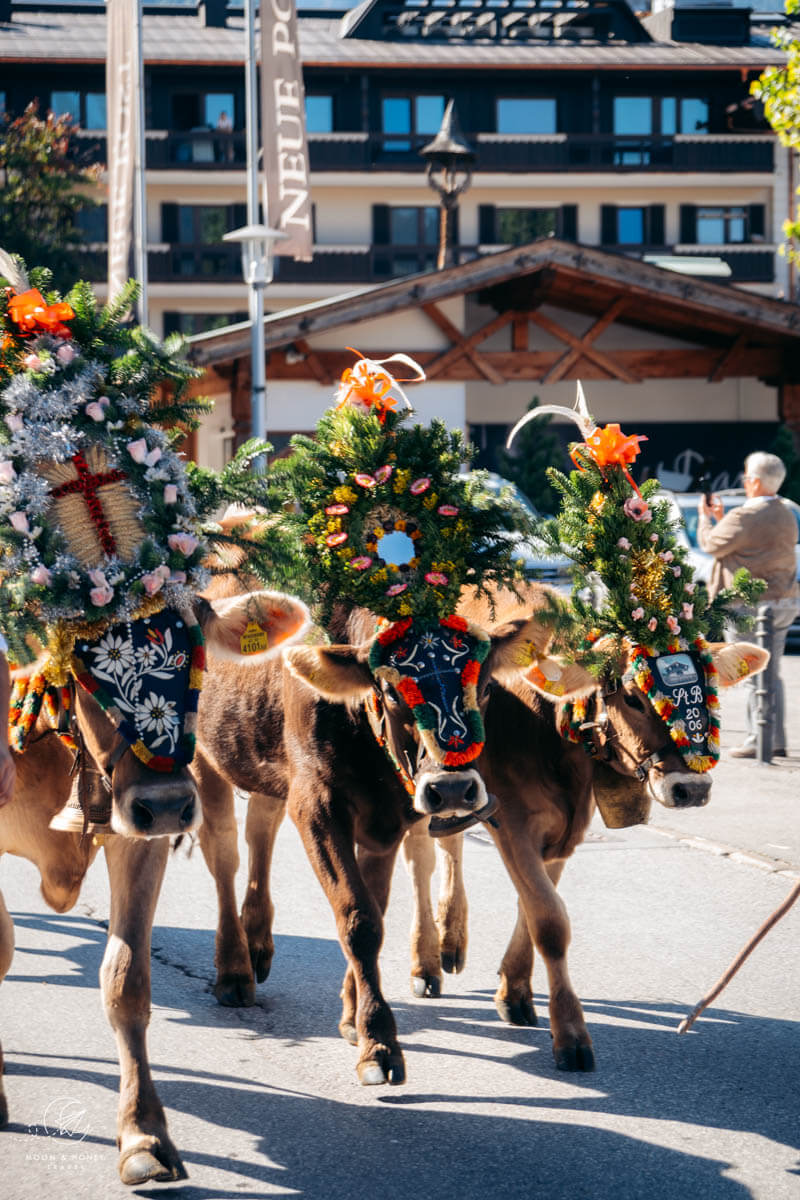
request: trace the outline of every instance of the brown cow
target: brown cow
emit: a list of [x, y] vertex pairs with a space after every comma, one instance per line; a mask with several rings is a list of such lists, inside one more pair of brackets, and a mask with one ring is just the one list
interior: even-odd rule
[[[487, 740], [479, 765], [489, 791], [497, 796], [499, 822], [491, 832], [519, 894], [518, 920], [500, 967], [495, 1003], [501, 1017], [512, 1024], [536, 1024], [531, 985], [534, 945], [538, 945], [549, 976], [554, 1055], [562, 1069], [592, 1069], [594, 1060], [580, 1005], [566, 973], [566, 954], [570, 933], [566, 911], [555, 890], [566, 861], [584, 836], [597, 801], [610, 824], [633, 824], [646, 820], [653, 798], [666, 807], [687, 807], [708, 803], [711, 777], [690, 772], [675, 749], [663, 745], [657, 761], [649, 764], [650, 748], [665, 743], [665, 728], [647, 699], [629, 679], [605, 698], [597, 686], [593, 706], [608, 718], [595, 723], [591, 733], [594, 756], [561, 738], [556, 729], [557, 704], [537, 693], [528, 679], [503, 676], [503, 686], [494, 685], [486, 716]], [[412, 934], [412, 989], [416, 995], [439, 995], [442, 969], [461, 969], [466, 951], [466, 905], [456, 836], [444, 845], [446, 869], [437, 928], [428, 896], [435, 852], [419, 827], [407, 836], [405, 852], [417, 896]], [[768, 657], [759, 647], [744, 643], [713, 647], [721, 686], [731, 686], [747, 676], [741, 664], [746, 661], [751, 674], [763, 669]], [[473, 619], [492, 620], [486, 603], [472, 599], [462, 604], [462, 611]], [[519, 611], [519, 603], [512, 595], [499, 596], [497, 613], [500, 623]], [[535, 611], [540, 602], [535, 584], [528, 590], [526, 611]], [[453, 931], [458, 930], [457, 952], [453, 954]]]
[[[113, 835], [103, 837], [110, 882], [111, 904], [107, 946], [100, 972], [104, 1006], [117, 1040], [121, 1074], [118, 1119], [119, 1174], [125, 1184], [184, 1178], [186, 1173], [168, 1133], [164, 1112], [151, 1078], [145, 1040], [150, 1011], [150, 939], [153, 917], [170, 846], [169, 835], [186, 832], [197, 824], [200, 814], [195, 783], [187, 769], [161, 776], [143, 766], [122, 741], [114, 725], [91, 696], [77, 688], [76, 703], [79, 730], [92, 763], [111, 783]], [[0, 809], [0, 851], [30, 859], [40, 871], [42, 896], [56, 911], [65, 912], [76, 903], [84, 876], [98, 849], [91, 838], [49, 829], [49, 822], [68, 800], [72, 755], [40, 717], [24, 754], [17, 757], [17, 785], [13, 800]], [[245, 596], [212, 607], [202, 600], [196, 603], [207, 643], [225, 657], [241, 656], [240, 639], [255, 610], [270, 641], [270, 649], [249, 663], [276, 651], [281, 641], [304, 632], [308, 614], [301, 604], [277, 593], [262, 593], [260, 597]], [[13, 954], [13, 925], [0, 897], [0, 981], [7, 974]], [[2, 1088], [2, 1058], [0, 1054], [0, 1126], [7, 1120], [7, 1107]]]

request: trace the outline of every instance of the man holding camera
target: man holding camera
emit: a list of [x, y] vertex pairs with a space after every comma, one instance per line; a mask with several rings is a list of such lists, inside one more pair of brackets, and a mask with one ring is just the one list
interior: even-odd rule
[[[745, 566], [754, 577], [766, 580], [767, 589], [759, 601], [772, 605], [773, 619], [771, 642], [767, 647], [775, 661], [774, 688], [769, 698], [773, 725], [773, 756], [785, 756], [784, 691], [779, 669], [788, 631], [798, 611], [797, 565], [795, 555], [798, 527], [793, 513], [777, 494], [787, 472], [782, 460], [775, 455], [756, 451], [745, 459], [743, 480], [747, 501], [724, 515], [722, 500], [715, 496], [701, 499], [698, 527], [698, 545], [715, 558], [708, 590], [712, 598], [723, 588], [729, 586], [737, 569]], [[749, 688], [747, 703], [747, 734], [744, 744], [729, 751], [734, 758], [754, 758], [756, 753], [756, 678], [751, 676], [746, 682]]]

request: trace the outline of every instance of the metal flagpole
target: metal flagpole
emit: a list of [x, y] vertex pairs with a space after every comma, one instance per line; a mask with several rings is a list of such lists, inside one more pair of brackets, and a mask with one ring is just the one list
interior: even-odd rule
[[[259, 222], [258, 151], [258, 104], [255, 29], [255, 0], [244, 0], [244, 12], [246, 36], [245, 80], [247, 173], [247, 226], [256, 226]], [[251, 326], [251, 431], [253, 436], [263, 440], [266, 436], [265, 342], [264, 333], [264, 286], [254, 265], [259, 255], [259, 247], [252, 243], [249, 247], [251, 266], [249, 284], [249, 311]]]
[[146, 326], [149, 320], [148, 303], [147, 215], [146, 184], [145, 118], [145, 99], [142, 20], [143, 0], [138, 0], [137, 7], [136, 33], [138, 68], [136, 82], [136, 112], [134, 240], [135, 273], [141, 290], [138, 306], [140, 324]]

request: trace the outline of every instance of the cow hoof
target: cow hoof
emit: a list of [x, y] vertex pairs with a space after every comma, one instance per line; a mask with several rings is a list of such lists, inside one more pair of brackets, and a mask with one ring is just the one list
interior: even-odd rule
[[352, 1045], [358, 1045], [358, 1034], [355, 1027], [351, 1022], [344, 1021], [339, 1024], [339, 1032], [342, 1038]]
[[374, 1052], [374, 1057], [358, 1064], [357, 1070], [359, 1081], [363, 1086], [375, 1086], [387, 1083], [397, 1085], [405, 1082], [405, 1067], [403, 1057], [400, 1052], [393, 1054], [383, 1048]]
[[438, 998], [441, 994], [441, 988], [442, 982], [440, 976], [430, 975], [412, 976], [411, 982], [412, 994], [418, 998]]
[[577, 1072], [591, 1072], [595, 1070], [595, 1060], [591, 1044], [576, 1043], [572, 1045], [563, 1047], [557, 1050], [554, 1047], [554, 1056], [557, 1069], [564, 1071]]
[[[152, 1181], [159, 1182], [176, 1182], [189, 1177], [174, 1147], [156, 1143], [154, 1139], [148, 1139], [152, 1144], [150, 1148], [141, 1146], [133, 1147], [120, 1157], [119, 1166], [119, 1174], [123, 1183], [130, 1186], [139, 1185]], [[157, 1151], [162, 1157], [156, 1156]]]
[[268, 978], [271, 968], [274, 951], [268, 949], [251, 947], [250, 952], [251, 962], [255, 978], [258, 983], [262, 983]]
[[222, 1006], [233, 1007], [249, 1007], [254, 1005], [256, 997], [254, 981], [249, 977], [242, 975], [228, 975], [220, 978], [213, 987], [213, 991], [218, 1003]]
[[444, 971], [448, 973], [461, 973], [465, 967], [466, 961], [466, 949], [458, 944], [453, 950], [442, 950], [441, 955], [441, 962]]
[[516, 1001], [510, 1002], [495, 999], [495, 1006], [499, 1015], [504, 1022], [517, 1026], [525, 1026], [532, 1027], [538, 1025], [538, 1018], [532, 1001], [524, 997]]
[[3, 1128], [8, 1122], [8, 1107], [6, 1098], [2, 1091], [2, 1086], [0, 1083], [0, 1128]]

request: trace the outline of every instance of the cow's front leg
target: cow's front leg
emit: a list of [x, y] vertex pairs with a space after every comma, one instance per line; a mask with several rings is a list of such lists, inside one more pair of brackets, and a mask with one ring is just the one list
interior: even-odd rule
[[468, 905], [463, 879], [463, 858], [464, 836], [462, 832], [438, 839], [442, 875], [438, 905], [437, 921], [441, 948], [441, 960], [444, 970], [449, 973], [461, 973], [466, 963], [468, 932]]
[[438, 997], [441, 993], [442, 978], [441, 969], [442, 964], [439, 934], [434, 918], [431, 897], [431, 883], [435, 865], [435, 853], [433, 841], [428, 832], [428, 821], [414, 823], [407, 832], [403, 841], [403, 854], [411, 880], [414, 904], [410, 940], [412, 993], [418, 997]]
[[[14, 950], [14, 936], [13, 923], [6, 907], [2, 893], [0, 891], [0, 984], [3, 981], [10, 967]], [[1, 1045], [0, 1048], [0, 1129], [8, 1122], [8, 1109], [3, 1084], [4, 1061]]]
[[146, 1033], [150, 1015], [150, 949], [152, 922], [169, 851], [168, 838], [144, 840], [112, 836], [105, 846], [110, 883], [111, 905], [107, 947], [99, 974], [105, 1010], [116, 1037], [120, 1064], [120, 1096], [118, 1118], [119, 1173], [123, 1182], [133, 1186], [152, 1180], [166, 1181], [186, 1178], [186, 1171], [168, 1134], [164, 1111], [152, 1081], [146, 1046]]
[[193, 767], [203, 810], [203, 821], [199, 831], [199, 842], [207, 865], [216, 885], [218, 904], [218, 915], [215, 945], [215, 963], [217, 974], [213, 990], [219, 1004], [227, 1006], [251, 1006], [255, 1000], [255, 984], [245, 931], [239, 916], [235, 890], [235, 879], [239, 864], [238, 836], [232, 787], [198, 750]]
[[[499, 970], [500, 984], [495, 996], [495, 1003], [501, 1018], [511, 1024], [534, 1027], [538, 1022], [533, 1000], [532, 979], [534, 956], [533, 944], [522, 904], [518, 898], [517, 921]], [[564, 860], [555, 860], [545, 863], [546, 873], [555, 887], [558, 883], [565, 865]]]
[[246, 823], [246, 836], [249, 852], [248, 885], [242, 908], [242, 921], [246, 934], [250, 957], [256, 980], [261, 983], [268, 977], [274, 955], [274, 942], [272, 929], [274, 910], [270, 892], [270, 873], [275, 840], [286, 810], [286, 797], [253, 791], [249, 799]]
[[[405, 1080], [405, 1068], [392, 1012], [381, 991], [378, 959], [383, 937], [382, 909], [375, 897], [381, 894], [380, 877], [390, 878], [400, 839], [382, 855], [365, 855], [361, 862], [368, 877], [378, 865], [372, 858], [382, 860], [371, 881], [376, 890], [374, 895], [356, 860], [352, 829], [343, 821], [337, 821], [326, 804], [306, 800], [307, 788], [293, 785], [289, 794], [289, 812], [298, 829], [313, 868], [325, 892], [335, 916], [339, 940], [348, 962], [344, 999], [348, 1009], [347, 988], [351, 997], [347, 1022], [340, 1023], [340, 1034], [352, 1042], [352, 1000], [355, 999], [355, 1031], [359, 1052], [357, 1071], [361, 1084], [400, 1083]], [[388, 883], [384, 892], [388, 899]]]
[[559, 896], [546, 868], [540, 851], [526, 830], [524, 820], [515, 821], [508, 805], [504, 810], [504, 820], [501, 828], [493, 833], [515, 886], [524, 911], [530, 935], [545, 964], [548, 975], [550, 995], [549, 1013], [554, 1056], [558, 1069], [592, 1071], [595, 1065], [591, 1039], [586, 1026], [580, 1002], [572, 986], [567, 969], [567, 950], [570, 939], [570, 927], [565, 905]]

